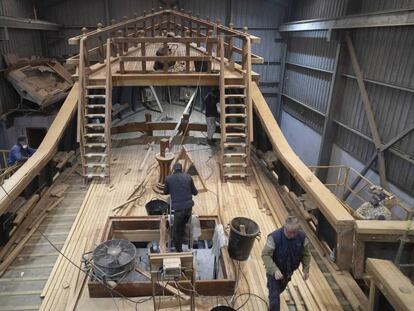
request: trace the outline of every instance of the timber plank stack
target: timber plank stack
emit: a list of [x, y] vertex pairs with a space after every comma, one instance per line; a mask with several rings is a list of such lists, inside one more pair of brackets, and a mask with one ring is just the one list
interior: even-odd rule
[[[0, 310], [38, 310], [42, 302], [40, 294], [47, 280], [55, 262], [58, 256], [57, 252], [43, 237], [36, 229], [31, 236], [25, 235], [27, 242], [23, 245], [19, 247], [20, 251], [5, 271], [3, 275], [0, 279]], [[49, 211], [41, 218], [43, 221], [37, 225], [37, 229], [48, 237], [58, 249], [62, 249], [66, 236], [70, 229], [86, 190], [82, 189], [81, 183], [81, 179], [77, 174], [72, 174], [62, 183], [58, 183], [58, 187], [50, 187], [50, 197], [47, 197]], [[43, 200], [46, 205], [46, 200], [40, 199], [37, 204], [38, 206]], [[55, 203], [60, 203], [53, 208], [55, 209], [49, 209]], [[36, 205], [31, 212], [36, 211]], [[60, 197], [52, 195], [60, 195]]]

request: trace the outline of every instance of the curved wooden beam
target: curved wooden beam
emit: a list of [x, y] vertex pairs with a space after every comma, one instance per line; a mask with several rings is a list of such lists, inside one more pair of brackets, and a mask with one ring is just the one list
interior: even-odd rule
[[2, 188], [0, 188], [0, 215], [4, 213], [12, 202], [16, 199], [27, 186], [32, 181], [54, 156], [61, 138], [64, 133], [66, 128], [76, 111], [78, 98], [78, 89], [76, 82], [65, 101], [54, 120], [45, 137], [34, 155], [27, 160], [10, 178], [5, 181]]
[[269, 139], [278, 158], [289, 171], [290, 173], [316, 204], [319, 210], [325, 217], [337, 234], [336, 241], [336, 262], [340, 268], [348, 270], [351, 264], [353, 248], [352, 245], [354, 219], [347, 211], [341, 203], [310, 170], [299, 158], [292, 149], [285, 138], [275, 119], [260, 90], [256, 83], [252, 83], [252, 98], [254, 108]]

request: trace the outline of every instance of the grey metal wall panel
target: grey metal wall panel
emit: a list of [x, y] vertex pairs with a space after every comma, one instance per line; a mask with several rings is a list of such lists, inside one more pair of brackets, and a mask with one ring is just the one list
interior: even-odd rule
[[[353, 40], [359, 63], [365, 78], [414, 89], [414, 59], [413, 55], [414, 45], [414, 32], [412, 27], [391, 27], [389, 28], [383, 28], [361, 29], [353, 32]], [[346, 73], [354, 73], [349, 62], [346, 69]]]
[[323, 129], [324, 120], [320, 115], [312, 111], [285, 97], [283, 97], [282, 102], [283, 110], [288, 113], [295, 118], [301, 121], [316, 131], [321, 134]]
[[334, 69], [335, 54], [336, 48], [336, 43], [328, 42], [324, 39], [304, 38], [290, 37], [288, 40], [288, 48], [287, 61], [299, 64], [331, 71]]
[[223, 24], [225, 22], [226, 6], [226, 1], [218, 0], [212, 0], [208, 1], [202, 0], [183, 0], [179, 2], [182, 9], [183, 7], [186, 12], [191, 11], [193, 15], [200, 14], [200, 18], [205, 18], [208, 16], [213, 21], [217, 21], [219, 18]]
[[393, 1], [387, 0], [363, 0], [362, 2], [361, 0], [361, 5], [360, 12], [363, 13], [367, 13], [381, 11], [399, 9], [404, 9], [413, 8], [414, 6], [414, 1], [412, 0], [391, 0]]
[[34, 16], [34, 10], [33, 1], [23, 0], [1, 0], [0, 3], [0, 15], [7, 16], [16, 17], [20, 17], [33, 18]]
[[110, 1], [109, 10], [111, 17], [119, 21], [125, 16], [129, 17], [133, 17], [133, 14], [137, 12], [138, 16], [143, 15], [144, 10], [148, 13], [150, 13], [152, 9], [159, 10], [161, 3], [155, 0], [117, 0], [115, 1]]
[[292, 7], [290, 20], [292, 21], [323, 18], [334, 17], [342, 16], [346, 14], [346, 9], [348, 0], [295, 0]]
[[262, 57], [267, 61], [275, 62], [280, 61], [281, 57], [281, 44], [279, 40], [276, 40], [279, 36], [278, 32], [274, 30], [252, 30], [248, 32], [261, 38], [261, 44], [252, 44], [252, 53], [256, 54]]
[[283, 21], [285, 14], [285, 7], [282, 6], [275, 2], [262, 0], [257, 0], [253, 1], [249, 0], [237, 0], [232, 2], [231, 20], [235, 25], [237, 27], [242, 27], [246, 26], [254, 28], [255, 27], [260, 27], [277, 28]]
[[[91, 27], [95, 28], [98, 22], [105, 23], [104, 0], [72, 0], [70, 1], [64, 1], [47, 3], [43, 3], [39, 8], [41, 14], [41, 18], [45, 20], [58, 23], [63, 25], [66, 27]], [[118, 0], [115, 2], [122, 2]]]
[[253, 65], [252, 70], [261, 75], [260, 80], [262, 82], [280, 82], [280, 65], [269, 65], [263, 64], [265, 65]]
[[[383, 142], [387, 142], [408, 126], [414, 121], [414, 94], [409, 92], [401, 91], [371, 84], [366, 85], [367, 90], [378, 127], [379, 132]], [[369, 127], [366, 115], [356, 81], [348, 79], [342, 96], [343, 100], [336, 113], [336, 118], [341, 122], [363, 133], [368, 136], [372, 137]], [[407, 148], [401, 150], [408, 153], [408, 144], [400, 144], [400, 148]], [[410, 148], [412, 153], [412, 146]]]
[[328, 97], [329, 87], [331, 78], [328, 74], [294, 66], [288, 64], [285, 71], [284, 92], [285, 94], [325, 114]]

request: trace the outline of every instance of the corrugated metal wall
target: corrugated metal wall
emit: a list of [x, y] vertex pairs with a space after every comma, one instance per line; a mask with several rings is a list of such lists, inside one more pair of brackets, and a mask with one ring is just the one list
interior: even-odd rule
[[[12, 29], [8, 28], [8, 40], [0, 40], [0, 111], [0, 115], [4, 113], [8, 110], [14, 108], [18, 105], [20, 98], [17, 93], [4, 76], [4, 70], [6, 66], [3, 59], [3, 54], [17, 54], [23, 57], [28, 57], [33, 55], [40, 56], [42, 55], [42, 51], [41, 36], [39, 31], [16, 29]], [[33, 18], [34, 16], [33, 4], [31, 1], [21, 0], [0, 0], [0, 15], [3, 16], [20, 17]]]
[[[414, 43], [414, 27], [390, 27], [352, 30], [351, 34], [358, 60], [362, 69], [366, 86], [381, 138], [384, 144], [414, 122], [414, 59], [413, 55]], [[288, 49], [284, 79], [284, 109], [289, 113], [318, 131], [322, 131], [331, 78], [334, 64], [336, 43], [331, 43], [309, 32], [289, 34], [287, 41]], [[343, 88], [334, 117], [339, 122], [335, 143], [361, 161], [366, 163], [375, 151], [370, 130], [358, 87], [347, 51], [345, 51], [345, 61], [340, 82]], [[382, 1], [378, 0], [348, 1], [297, 0], [292, 4], [290, 21], [297, 20], [343, 16], [347, 13], [369, 13], [386, 10], [394, 10], [414, 7], [414, 1]], [[414, 132], [394, 146], [391, 150], [386, 152], [387, 178], [408, 193], [414, 196]]]

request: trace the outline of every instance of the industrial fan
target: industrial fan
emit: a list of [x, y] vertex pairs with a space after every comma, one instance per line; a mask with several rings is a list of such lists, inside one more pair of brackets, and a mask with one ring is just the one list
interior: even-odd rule
[[136, 248], [130, 241], [124, 240], [109, 240], [96, 247], [97, 248], [93, 251], [92, 260], [92, 267], [94, 276], [99, 279], [104, 281], [108, 280], [117, 281], [121, 279], [132, 270], [134, 269], [135, 264]]

